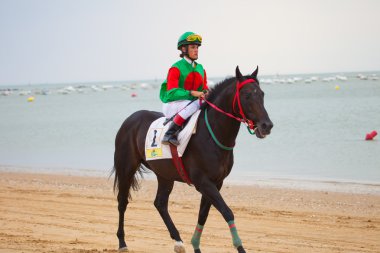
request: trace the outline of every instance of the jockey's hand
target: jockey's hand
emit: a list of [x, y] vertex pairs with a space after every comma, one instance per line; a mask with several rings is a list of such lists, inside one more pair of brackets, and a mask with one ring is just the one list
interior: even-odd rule
[[207, 98], [209, 94], [209, 90], [205, 90], [201, 91], [203, 92], [205, 96], [203, 97], [206, 98]]
[[198, 91], [192, 90], [191, 93], [191, 95], [198, 98], [202, 98], [202, 100], [205, 96], [205, 95], [202, 91]]

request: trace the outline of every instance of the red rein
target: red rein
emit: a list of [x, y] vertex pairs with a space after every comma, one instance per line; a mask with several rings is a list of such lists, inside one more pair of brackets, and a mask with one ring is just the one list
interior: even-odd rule
[[230, 117], [235, 119], [240, 122], [247, 124], [248, 127], [253, 130], [254, 128], [254, 122], [251, 120], [247, 119], [242, 108], [240, 100], [240, 89], [245, 85], [249, 83], [255, 82], [255, 80], [253, 79], [247, 79], [240, 83], [239, 84], [239, 80], [236, 85], [236, 91], [234, 97], [234, 99], [232, 105], [233, 111], [236, 112], [235, 109], [236, 100], [237, 102], [239, 110], [239, 114], [243, 117], [241, 118], [237, 117], [231, 114], [224, 111], [212, 103], [204, 99], [211, 107], [220, 112]]

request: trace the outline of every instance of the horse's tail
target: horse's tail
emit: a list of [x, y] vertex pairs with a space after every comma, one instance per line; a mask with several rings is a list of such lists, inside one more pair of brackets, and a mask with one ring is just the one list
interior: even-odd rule
[[130, 191], [131, 187], [135, 192], [140, 188], [140, 184], [139, 175], [142, 179], [142, 175], [145, 169], [141, 165], [141, 161], [133, 144], [134, 140], [131, 138], [131, 134], [126, 132], [126, 122], [124, 122], [116, 136], [115, 142], [114, 165], [111, 174], [115, 173], [114, 183], [113, 190], [121, 195], [128, 194], [128, 198], [131, 199], [131, 195]]
[[120, 167], [120, 162], [117, 166], [116, 163], [115, 163], [113, 168], [111, 174], [115, 173], [114, 183], [113, 188], [114, 192], [117, 193], [122, 190], [124, 189], [128, 191], [128, 199], [132, 199], [130, 191], [131, 187], [134, 191], [138, 191], [140, 188], [140, 183], [138, 175], [142, 176], [143, 170], [142, 172], [142, 167], [138, 168], [137, 172], [139, 172], [139, 173], [127, 179], [127, 185], [130, 185], [129, 189], [128, 189], [122, 185], [121, 184], [120, 178], [125, 178], [126, 174], [127, 173], [124, 173], [123, 169], [119, 169], [117, 168], [122, 168], [124, 167]]

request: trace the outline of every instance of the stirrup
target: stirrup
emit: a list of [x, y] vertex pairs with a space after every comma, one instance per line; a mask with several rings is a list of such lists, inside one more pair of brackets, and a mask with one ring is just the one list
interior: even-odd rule
[[176, 136], [171, 136], [168, 141], [170, 143], [176, 146], [179, 146], [180, 144], [180, 143], [177, 138]]
[[168, 136], [164, 135], [163, 140], [162, 138], [161, 143], [165, 145], [169, 145], [170, 144], [170, 140], [172, 137], [173, 136]]

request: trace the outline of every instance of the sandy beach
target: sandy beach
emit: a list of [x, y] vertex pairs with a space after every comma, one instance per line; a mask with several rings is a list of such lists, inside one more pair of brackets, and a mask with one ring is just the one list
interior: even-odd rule
[[[222, 190], [223, 196], [235, 214], [235, 219], [243, 244], [248, 252], [380, 252], [380, 196], [372, 194], [359, 194], [272, 188], [268, 187], [225, 185]], [[116, 235], [118, 215], [116, 198], [112, 190], [113, 179], [49, 174], [36, 174], [0, 172], [0, 252], [117, 252], [117, 240]], [[137, 253], [164, 252], [173, 252], [173, 243], [153, 203], [156, 190], [156, 181], [142, 180], [140, 192], [133, 192], [133, 201], [129, 204], [126, 216], [126, 239], [130, 252]], [[200, 196], [193, 187], [177, 183], [170, 198], [169, 209], [173, 219], [183, 238], [187, 252], [193, 252], [190, 241], [197, 219]], [[232, 246], [229, 230], [221, 215], [212, 208], [201, 239], [201, 252], [218, 253], [235, 252]]]

